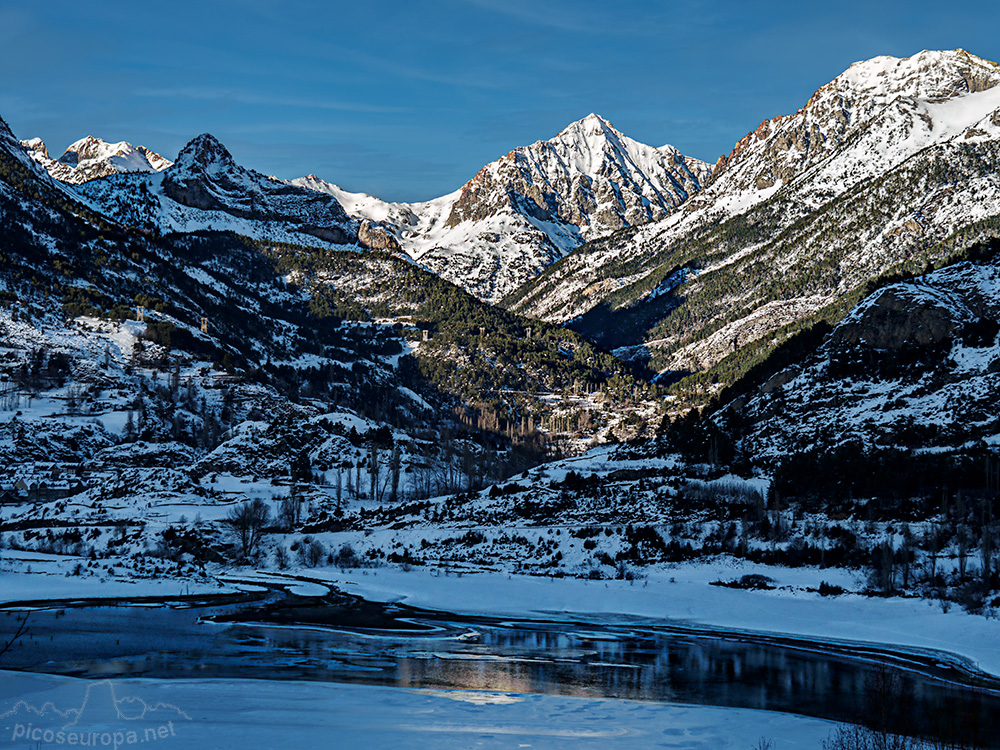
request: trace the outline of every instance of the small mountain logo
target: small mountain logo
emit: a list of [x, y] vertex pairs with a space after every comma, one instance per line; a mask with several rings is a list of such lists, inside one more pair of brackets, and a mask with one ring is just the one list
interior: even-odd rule
[[131, 696], [120, 699], [116, 698], [114, 685], [109, 679], [88, 685], [84, 700], [74, 720], [65, 726], [91, 726], [101, 724], [111, 724], [123, 721], [133, 721], [154, 717], [158, 719], [169, 713], [172, 718], [182, 718], [189, 721], [190, 717], [176, 706], [165, 704], [150, 706], [140, 698]]
[[158, 703], [151, 705], [140, 697], [133, 695], [118, 697], [115, 684], [108, 679], [88, 684], [80, 706], [62, 710], [49, 700], [39, 707], [22, 700], [17, 702], [12, 709], [0, 715], [0, 732], [7, 735], [12, 742], [25, 741], [37, 744], [90, 744], [88, 740], [118, 747], [176, 736], [177, 724], [192, 719], [187, 713], [172, 704]]

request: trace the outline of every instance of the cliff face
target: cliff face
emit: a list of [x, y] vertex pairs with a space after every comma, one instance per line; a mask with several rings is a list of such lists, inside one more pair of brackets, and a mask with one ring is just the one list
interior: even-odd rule
[[913, 285], [889, 288], [872, 299], [862, 313], [838, 326], [831, 337], [831, 347], [846, 351], [853, 347], [889, 354], [913, 347], [919, 348], [936, 346], [952, 337], [974, 313], [965, 305], [945, 304], [925, 288]]

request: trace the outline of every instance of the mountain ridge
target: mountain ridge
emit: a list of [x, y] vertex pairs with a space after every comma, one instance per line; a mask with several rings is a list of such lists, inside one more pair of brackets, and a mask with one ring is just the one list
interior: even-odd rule
[[190, 140], [180, 151], [176, 162], [161, 171], [147, 174], [112, 174], [80, 184], [75, 189], [111, 217], [127, 226], [160, 233], [206, 230], [231, 231], [253, 238], [295, 243], [314, 243], [337, 246], [358, 243], [358, 226], [334, 198], [281, 182], [239, 165], [221, 142], [210, 134], [204, 133]]
[[[312, 175], [284, 182], [332, 197], [337, 204], [350, 206], [349, 216], [331, 216], [325, 220], [336, 228], [315, 223], [307, 231], [327, 243], [358, 241], [367, 246], [405, 253], [417, 262], [488, 301], [496, 302], [518, 285], [587, 240], [625, 226], [648, 222], [674, 209], [700, 188], [711, 167], [669, 145], [654, 148], [627, 138], [599, 115], [592, 114], [563, 128], [554, 138], [515, 148], [496, 161], [482, 167], [471, 180], [453, 193], [420, 203], [389, 203], [374, 196], [352, 193]], [[146, 149], [123, 142], [110, 144], [90, 136], [73, 143], [59, 159], [51, 159], [41, 139], [21, 141], [23, 148], [56, 179], [79, 186], [83, 195], [100, 202], [120, 220], [160, 231], [193, 226], [193, 216], [151, 216], [152, 207], [138, 211], [120, 206], [124, 198], [94, 181], [122, 174], [169, 172], [162, 183], [167, 199], [202, 211], [219, 211], [226, 202], [233, 208], [237, 189], [260, 195], [262, 182], [241, 177], [230, 179], [228, 189], [212, 182], [223, 173], [242, 170], [222, 144], [205, 134], [190, 141], [176, 158], [182, 167]], [[225, 212], [243, 221], [259, 217], [258, 203]], [[196, 161], [219, 162], [209, 170], [191, 173], [192, 149]], [[262, 236], [277, 237], [283, 233], [273, 228]], [[142, 203], [144, 196], [133, 196], [132, 203]], [[228, 193], [227, 201], [219, 201], [220, 193]], [[273, 211], [270, 220], [283, 218]]]
[[554, 138], [518, 147], [478, 170], [473, 178], [451, 194], [419, 203], [389, 203], [367, 195], [355, 194], [313, 176], [290, 181], [295, 184], [326, 192], [352, 208], [355, 217], [381, 223], [414, 260], [486, 300], [497, 302], [517, 285], [590, 238], [665, 215], [698, 190], [709, 171], [708, 164], [683, 155], [672, 146], [650, 147], [627, 138], [602, 117], [592, 114], [563, 128]]
[[44, 142], [39, 137], [19, 141], [34, 160], [44, 167], [55, 178], [70, 184], [79, 184], [113, 174], [133, 172], [158, 172], [171, 166], [171, 161], [142, 146], [135, 146], [125, 141], [110, 143], [89, 135], [70, 145], [59, 158], [52, 159]]

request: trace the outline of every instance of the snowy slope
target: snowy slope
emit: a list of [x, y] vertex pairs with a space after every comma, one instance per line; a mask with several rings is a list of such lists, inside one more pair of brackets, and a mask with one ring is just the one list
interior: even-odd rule
[[71, 144], [58, 159], [50, 158], [46, 145], [39, 137], [20, 142], [36, 162], [42, 165], [53, 177], [67, 183], [76, 184], [117, 173], [140, 172], [158, 172], [172, 165], [171, 161], [142, 146], [135, 146], [126, 142], [109, 143], [90, 135]]
[[670, 145], [656, 149], [627, 138], [601, 117], [592, 114], [562, 130], [555, 138], [516, 148], [502, 158], [483, 167], [472, 180], [454, 193], [417, 204], [388, 203], [368, 195], [352, 193], [312, 175], [291, 182], [335, 196], [352, 216], [387, 225], [406, 252], [421, 264], [486, 300], [497, 302], [515, 287], [584, 242], [621, 228], [660, 219], [699, 190], [710, 170], [707, 164], [683, 155]]
[[[43, 186], [44, 192], [56, 192], [66, 199], [79, 201], [81, 199], [70, 186], [52, 177], [49, 173], [24, 147], [24, 141], [19, 141], [4, 120], [0, 117], [0, 158], [16, 165], [28, 175], [33, 184]], [[9, 186], [4, 182], [0, 181], [0, 190], [5, 192], [15, 198], [15, 191], [10, 190]]]

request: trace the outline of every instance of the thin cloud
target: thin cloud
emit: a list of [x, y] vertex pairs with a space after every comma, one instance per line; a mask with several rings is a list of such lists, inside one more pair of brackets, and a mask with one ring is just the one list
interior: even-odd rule
[[392, 114], [410, 112], [410, 108], [395, 106], [339, 101], [320, 98], [300, 98], [280, 97], [222, 88], [181, 87], [171, 88], [144, 88], [134, 92], [136, 96], [152, 98], [201, 100], [209, 101], [216, 100], [226, 100], [251, 105], [324, 110], [371, 113], [387, 113]]
[[[572, 33], [600, 36], [614, 35], [647, 36], [663, 33], [665, 25], [649, 14], [648, 9], [625, 9], [620, 6], [611, 5], [612, 11], [605, 7], [582, 9], [579, 3], [555, 7], [550, 3], [543, 4], [531, 3], [515, 3], [510, 0], [465, 0], [469, 4], [483, 10], [512, 18], [520, 22], [543, 28]], [[670, 17], [677, 17], [675, 12]]]
[[589, 23], [578, 20], [576, 14], [569, 12], [562, 12], [554, 9], [549, 5], [542, 7], [519, 7], [505, 0], [468, 0], [469, 4], [486, 11], [510, 17], [518, 21], [545, 28], [576, 33], [597, 34], [605, 34], [609, 32], [608, 27], [600, 24]]
[[489, 76], [480, 70], [473, 70], [465, 73], [441, 72], [433, 71], [415, 64], [418, 60], [411, 59], [403, 63], [392, 62], [388, 57], [374, 55], [356, 49], [337, 49], [337, 57], [373, 71], [400, 78], [445, 85], [453, 87], [478, 89], [492, 91], [513, 89], [518, 84], [513, 80], [501, 80], [505, 77], [500, 71], [489, 69]]

